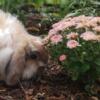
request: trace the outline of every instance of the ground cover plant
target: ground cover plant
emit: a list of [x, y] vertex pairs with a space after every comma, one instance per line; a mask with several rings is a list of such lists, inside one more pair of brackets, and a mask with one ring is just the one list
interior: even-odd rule
[[[99, 78], [100, 78], [100, 36], [97, 34], [100, 34], [100, 17], [91, 17], [82, 15], [82, 16], [66, 18], [62, 20], [57, 23], [53, 24], [52, 29], [50, 30], [48, 35], [45, 39], [46, 46], [50, 55], [52, 60], [53, 60], [58, 64], [62, 66], [67, 72], [69, 77], [71, 77], [73, 81], [74, 80], [80, 80], [80, 79], [86, 82], [86, 81], [91, 83], [92, 82]], [[85, 77], [86, 80], [84, 80]]]

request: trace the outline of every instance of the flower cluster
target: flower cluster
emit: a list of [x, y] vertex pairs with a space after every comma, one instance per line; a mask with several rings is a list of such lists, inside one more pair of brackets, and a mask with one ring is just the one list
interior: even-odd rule
[[72, 27], [75, 27], [76, 29], [83, 28], [88, 29], [86, 28], [91, 28], [96, 31], [100, 32], [100, 25], [99, 27], [100, 23], [100, 17], [87, 17], [83, 15], [81, 16], [70, 18], [64, 19], [59, 22], [54, 24], [54, 25], [51, 26], [54, 28], [49, 31], [49, 35], [57, 33], [60, 31], [62, 31], [66, 29], [68, 29]]
[[[49, 33], [44, 40], [45, 40], [46, 47], [50, 53], [52, 59], [65, 68], [65, 69], [70, 77], [74, 80], [76, 80], [80, 78], [82, 75], [82, 77], [85, 76], [86, 73], [89, 73], [90, 76], [92, 71], [96, 74], [100, 76], [100, 41], [100, 34], [99, 36], [100, 30], [100, 17], [96, 17], [86, 16], [82, 15], [82, 16], [75, 17], [65, 18], [62, 20], [58, 22], [53, 25], [51, 31], [50, 29]], [[91, 75], [90, 77], [92, 77]]]

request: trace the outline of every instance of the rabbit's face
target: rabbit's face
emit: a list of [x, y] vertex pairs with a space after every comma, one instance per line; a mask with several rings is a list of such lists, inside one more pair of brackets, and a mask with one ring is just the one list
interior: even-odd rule
[[29, 51], [25, 56], [25, 68], [23, 72], [22, 79], [28, 79], [32, 77], [32, 75], [33, 77], [35, 73], [36, 75], [37, 70], [42, 67], [46, 67], [48, 62], [48, 57], [47, 52], [42, 44], [41, 44], [36, 41], [34, 41], [33, 45], [34, 43], [34, 48], [33, 46], [31, 47], [30, 47]]
[[6, 73], [6, 77], [5, 82], [6, 80], [7, 85], [14, 85], [19, 82], [17, 81], [20, 80], [24, 80], [32, 78], [34, 75], [35, 74], [36, 74], [38, 69], [42, 67], [45, 67], [47, 65], [48, 61], [48, 57], [47, 52], [41, 42], [41, 40], [39, 44], [38, 42], [34, 40], [34, 36], [31, 42], [31, 39], [27, 39], [27, 43], [26, 41], [24, 46], [24, 42], [21, 44], [19, 44], [17, 50], [16, 48], [12, 56], [8, 67], [7, 68]]

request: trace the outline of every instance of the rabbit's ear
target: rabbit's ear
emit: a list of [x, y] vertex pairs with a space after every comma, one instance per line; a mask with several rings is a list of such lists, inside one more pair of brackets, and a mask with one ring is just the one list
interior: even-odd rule
[[37, 46], [38, 50], [39, 53], [38, 53], [40, 60], [44, 62], [46, 65], [48, 62], [48, 53], [44, 46], [43, 45], [39, 45]]
[[24, 69], [25, 63], [25, 52], [24, 48], [20, 47], [21, 48], [16, 49], [13, 55], [10, 63], [7, 69], [6, 74], [6, 81], [7, 85], [13, 85], [19, 82], [17, 81], [20, 79]]

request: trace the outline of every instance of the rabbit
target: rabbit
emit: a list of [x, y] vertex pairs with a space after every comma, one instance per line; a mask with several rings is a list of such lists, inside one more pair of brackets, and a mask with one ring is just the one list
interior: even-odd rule
[[31, 35], [27, 32], [23, 24], [18, 20], [16, 16], [14, 16], [11, 14], [7, 12], [0, 10], [0, 80], [4, 81], [7, 85], [12, 85], [18, 84], [19, 79], [20, 80], [29, 79], [36, 74], [38, 69], [42, 66], [46, 67], [48, 62], [48, 55], [46, 50], [44, 46], [43, 45], [42, 39], [40, 37]]

